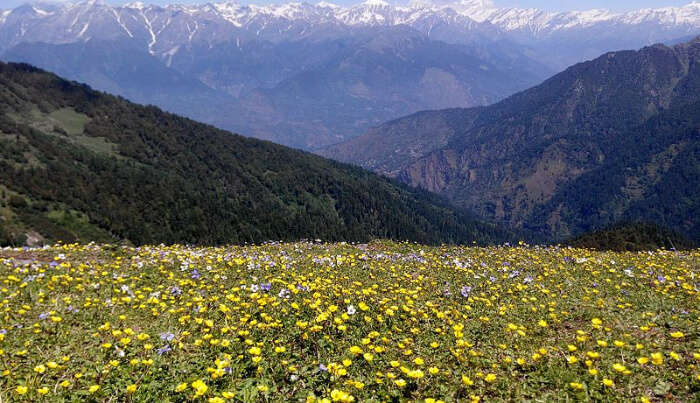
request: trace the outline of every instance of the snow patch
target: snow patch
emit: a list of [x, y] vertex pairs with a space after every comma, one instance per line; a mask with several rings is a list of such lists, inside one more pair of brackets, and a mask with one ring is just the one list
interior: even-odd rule
[[241, 27], [243, 25], [240, 20], [246, 16], [246, 8], [248, 7], [243, 7], [235, 3], [220, 3], [214, 5], [214, 9], [218, 12], [220, 16], [233, 25], [237, 27]]
[[88, 23], [84, 24], [83, 28], [81, 30], [78, 35], [79, 38], [83, 36], [88, 29], [90, 24], [89, 25], [89, 21]]
[[361, 4], [366, 6], [385, 7], [390, 7], [389, 3], [383, 0], [366, 0]]
[[44, 10], [40, 9], [35, 6], [32, 6], [32, 10], [37, 14], [43, 17], [48, 16], [53, 14], [52, 12], [48, 12]]
[[157, 43], [157, 39], [153, 29], [151, 21], [148, 19], [143, 11], [141, 11], [140, 14], [142, 17], [145, 23], [145, 25], [151, 37], [151, 40], [148, 45], [149, 52], [152, 56], [155, 52], [153, 50], [154, 45]]
[[336, 4], [324, 1], [322, 1], [318, 3], [317, 2], [316, 6], [322, 8], [329, 8], [335, 10], [341, 9], [342, 7]]
[[127, 8], [138, 10], [142, 10], [146, 8], [146, 5], [142, 2], [138, 1], [136, 2], [132, 2], [125, 5], [124, 7]]
[[133, 38], [133, 35], [123, 22], [121, 21], [121, 17], [119, 13], [114, 9], [111, 9], [112, 12], [115, 18], [118, 23], [124, 30], [127, 33], [129, 37]]
[[189, 24], [190, 23], [186, 23], [186, 26], [188, 30], [189, 35], [188, 36], [188, 42], [190, 42], [191, 43], [194, 36], [197, 32], [199, 28], [197, 21], [194, 21], [194, 29], [191, 28]]
[[0, 24], [2, 24], [6, 21], [8, 16], [12, 13], [12, 10], [5, 10], [0, 12]]
[[163, 54], [167, 59], [166, 64], [167, 67], [171, 67], [172, 63], [172, 59], [175, 54], [179, 51], [180, 47], [180, 45], [176, 45], [168, 51]]

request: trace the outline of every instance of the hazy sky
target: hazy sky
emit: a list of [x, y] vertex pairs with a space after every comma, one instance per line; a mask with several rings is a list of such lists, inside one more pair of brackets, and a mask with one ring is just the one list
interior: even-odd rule
[[[619, 11], [642, 8], [654, 8], [668, 6], [678, 6], [688, 4], [693, 0], [494, 0], [497, 6], [534, 7], [549, 10], [578, 10], [596, 8], [606, 8]], [[207, 1], [189, 0], [140, 0], [145, 3], [154, 4], [183, 3], [202, 3]], [[22, 0], [0, 0], [0, 9], [12, 8], [32, 1]], [[239, 0], [239, 3], [244, 4], [251, 3], [255, 4], [278, 3], [286, 2], [283, 0]], [[344, 5], [360, 3], [363, 0], [336, 0], [331, 2]], [[127, 3], [134, 0], [106, 0], [110, 3], [115, 4], [120, 4]], [[403, 3], [408, 2], [405, 0], [393, 0], [397, 3]], [[306, 0], [312, 3], [318, 2], [318, 0]], [[222, 1], [224, 0], [208, 0], [212, 2]]]

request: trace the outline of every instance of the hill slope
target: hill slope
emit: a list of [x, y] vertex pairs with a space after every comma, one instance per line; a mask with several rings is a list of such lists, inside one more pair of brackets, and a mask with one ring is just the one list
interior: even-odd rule
[[426, 192], [412, 190], [362, 170], [273, 144], [235, 135], [149, 107], [140, 106], [65, 80], [27, 65], [0, 64], [0, 236], [6, 243], [23, 240], [28, 233], [30, 240], [97, 240], [126, 239], [137, 244], [185, 242], [209, 244], [307, 238], [321, 238], [329, 240], [362, 240], [385, 237], [432, 243], [501, 240], [503, 234], [490, 226], [477, 223], [466, 214], [446, 206], [442, 200]]
[[696, 247], [692, 242], [674, 232], [652, 224], [636, 223], [620, 223], [604, 229], [584, 234], [568, 241], [564, 244], [572, 247], [622, 252], [625, 251], [648, 251], [660, 249], [670, 249], [687, 250]]
[[700, 145], [700, 43], [699, 39], [672, 47], [657, 45], [640, 50], [609, 53], [593, 61], [576, 65], [537, 86], [489, 107], [426, 112], [390, 122], [346, 143], [322, 151], [323, 155], [363, 166], [447, 196], [457, 205], [470, 208], [484, 216], [556, 239], [561, 239], [623, 220], [650, 221], [679, 231], [694, 239], [700, 239], [700, 229], [697, 219], [700, 206]]

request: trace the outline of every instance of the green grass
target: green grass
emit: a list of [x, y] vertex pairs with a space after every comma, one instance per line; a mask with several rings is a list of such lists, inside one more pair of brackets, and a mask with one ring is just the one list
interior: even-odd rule
[[108, 141], [106, 138], [102, 137], [80, 136], [76, 136], [72, 138], [74, 142], [86, 148], [91, 151], [98, 153], [112, 155], [121, 159], [124, 159], [119, 154], [117, 145]]
[[[118, 149], [117, 145], [109, 141], [103, 137], [99, 137], [84, 135], [86, 123], [90, 122], [90, 118], [86, 115], [75, 111], [75, 109], [68, 107], [57, 109], [49, 113], [44, 113], [34, 106], [32, 109], [24, 114], [9, 113], [8, 115], [15, 121], [29, 124], [30, 126], [47, 134], [64, 137], [71, 142], [84, 147], [93, 152], [119, 157]], [[27, 155], [33, 165], [38, 166], [39, 162], [32, 154]], [[6, 138], [14, 138], [7, 134]], [[0, 132], [0, 138], [3, 136]]]
[[57, 124], [71, 136], [83, 135], [85, 129], [85, 125], [90, 121], [89, 117], [83, 114], [77, 112], [72, 108], [60, 108], [48, 114], [48, 118]]

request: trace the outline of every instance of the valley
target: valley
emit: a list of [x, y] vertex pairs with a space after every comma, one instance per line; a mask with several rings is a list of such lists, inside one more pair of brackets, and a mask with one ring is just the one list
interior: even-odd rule
[[470, 209], [482, 217], [559, 240], [621, 221], [655, 222], [679, 231], [696, 240], [700, 238], [700, 228], [694, 217], [699, 209], [700, 169], [698, 162], [700, 71], [700, 37], [672, 47], [657, 45], [638, 50], [608, 53], [592, 61], [575, 65], [539, 85], [488, 107], [422, 112], [375, 127], [361, 136], [320, 151], [321, 155], [358, 165], [422, 188], [445, 195], [456, 205]]

